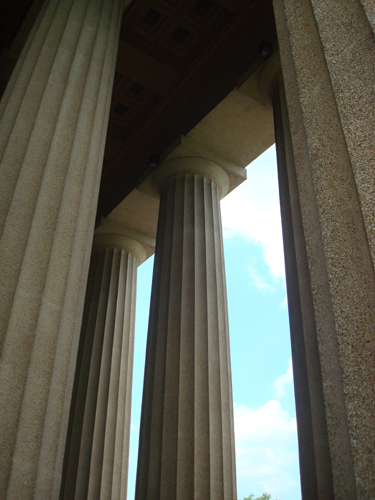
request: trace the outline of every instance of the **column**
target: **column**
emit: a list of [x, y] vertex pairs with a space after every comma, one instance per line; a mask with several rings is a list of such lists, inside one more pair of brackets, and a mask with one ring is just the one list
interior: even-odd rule
[[[373, 449], [375, 438], [375, 341], [373, 332], [375, 327], [375, 201], [374, 180], [375, 136], [373, 124], [374, 107], [373, 86], [375, 71], [375, 42], [367, 3], [344, 0], [340, 2], [310, 0], [303, 2], [292, 0], [273, 0], [280, 50], [290, 131], [289, 158], [291, 152], [293, 163], [288, 169], [293, 224], [299, 286], [303, 285], [305, 291], [301, 293], [302, 322], [305, 328], [306, 365], [311, 401], [311, 425], [318, 480], [318, 498], [371, 498], [375, 490], [375, 460]], [[303, 233], [298, 228], [298, 205]], [[302, 245], [306, 254], [305, 266], [303, 253], [297, 249]], [[322, 437], [326, 431], [326, 451]]]
[[0, 258], [1, 266], [0, 325], [0, 411], [1, 419], [0, 498], [58, 498], [69, 410], [99, 184], [123, 4], [123, 0], [50, 0], [45, 3], [17, 64], [0, 105]]
[[68, 499], [108, 499], [115, 500], [126, 499], [128, 463], [134, 335], [136, 284], [137, 266], [148, 257], [144, 246], [133, 238], [117, 234], [101, 234], [95, 236], [86, 296], [74, 393], [71, 414], [71, 421], [66, 454], [66, 473], [64, 477], [61, 498]]
[[154, 173], [154, 181], [161, 193], [161, 198], [156, 247], [148, 337], [136, 491], [136, 500], [223, 499], [236, 499], [236, 487], [231, 376], [226, 291], [219, 197], [226, 195], [229, 185], [228, 175], [220, 166], [211, 161], [195, 157], [180, 157], [166, 162]]
[[288, 302], [296, 406], [301, 484], [303, 500], [329, 499], [333, 498], [332, 462], [330, 456], [322, 379], [322, 368], [320, 360], [310, 276], [303, 225], [290, 130], [283, 83], [281, 80], [274, 93], [273, 103], [280, 197]]

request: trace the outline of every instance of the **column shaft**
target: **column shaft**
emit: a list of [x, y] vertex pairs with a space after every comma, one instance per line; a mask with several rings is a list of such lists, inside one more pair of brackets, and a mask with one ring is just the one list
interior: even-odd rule
[[2, 422], [0, 498], [47, 498], [58, 495], [75, 362], [102, 161], [123, 5], [122, 0], [51, 0], [45, 4], [14, 71], [0, 106], [0, 204], [0, 259], [1, 263], [0, 338], [1, 357], [0, 368], [0, 411]]
[[330, 457], [321, 368], [309, 270], [298, 189], [290, 130], [284, 90], [281, 82], [274, 94], [273, 100], [280, 198], [284, 248], [293, 366], [298, 433], [300, 470], [303, 500], [329, 500], [333, 498], [332, 465]]
[[126, 500], [130, 420], [132, 372], [133, 362], [136, 280], [138, 260], [128, 249], [119, 243], [115, 246], [108, 245], [99, 249], [94, 249], [90, 269], [81, 336], [81, 344], [76, 376], [75, 388], [71, 413], [71, 423], [66, 454], [66, 472], [63, 483], [62, 498]]
[[218, 185], [202, 175], [184, 174], [169, 181], [162, 192], [157, 236], [146, 362], [136, 493], [136, 500], [169, 499], [236, 499], [236, 492], [233, 423], [233, 411], [225, 276]]
[[[317, 1], [274, 0], [274, 6], [290, 127], [298, 196], [308, 268], [312, 312], [305, 315], [313, 318], [324, 404], [315, 404], [320, 423], [326, 421], [334, 496], [338, 498], [371, 498], [375, 490], [375, 460], [373, 449], [375, 438], [375, 397], [373, 381], [375, 377], [375, 343], [373, 334], [375, 325], [375, 273], [375, 203], [374, 178], [375, 136], [373, 124], [374, 107], [375, 45], [370, 18], [363, 9], [368, 3], [345, 0], [341, 2]], [[316, 452], [321, 438], [320, 431], [314, 434]], [[320, 381], [312, 376], [317, 366], [309, 374], [312, 385]], [[308, 357], [315, 347], [310, 343]], [[306, 295], [301, 300], [306, 304], [309, 300]], [[322, 460], [318, 467], [324, 467]]]

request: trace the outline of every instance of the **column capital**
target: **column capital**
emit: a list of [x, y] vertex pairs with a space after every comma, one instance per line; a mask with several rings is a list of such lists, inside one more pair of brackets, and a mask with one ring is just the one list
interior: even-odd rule
[[139, 188], [139, 190], [154, 198], [159, 199], [161, 190], [169, 179], [171, 179], [188, 174], [194, 175], [203, 176], [214, 181], [218, 187], [220, 198], [224, 197], [239, 185], [246, 179], [246, 169], [233, 161], [189, 137], [181, 136], [162, 154], [162, 162], [152, 174], [146, 178]]
[[220, 194], [220, 198], [222, 198], [229, 192], [230, 184], [230, 180], [226, 171], [218, 164], [213, 161], [206, 158], [200, 157], [184, 156], [170, 159], [161, 164], [153, 176], [152, 181], [154, 188], [160, 192], [168, 183], [169, 180], [178, 177], [187, 175], [205, 177], [208, 179], [213, 181], [217, 186]]
[[100, 251], [107, 248], [119, 248], [133, 254], [135, 257], [139, 265], [143, 263], [148, 257], [148, 253], [146, 249], [143, 244], [138, 241], [138, 240], [123, 234], [107, 233], [100, 234], [95, 234], [93, 242], [93, 251]]
[[142, 264], [146, 260], [155, 252], [155, 239], [151, 236], [119, 223], [108, 218], [102, 217], [99, 225], [96, 229], [93, 244], [93, 250], [101, 251], [104, 248], [121, 248], [134, 254], [136, 257], [138, 265]]

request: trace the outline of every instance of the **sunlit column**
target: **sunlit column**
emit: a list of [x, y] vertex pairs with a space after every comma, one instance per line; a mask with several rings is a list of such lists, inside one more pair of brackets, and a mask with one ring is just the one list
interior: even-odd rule
[[0, 105], [0, 281], [1, 285], [0, 306], [0, 413], [1, 417], [0, 498], [58, 498], [76, 355], [101, 171], [123, 5], [123, 0], [50, 0], [45, 3], [16, 66]]
[[127, 482], [132, 379], [134, 339], [135, 303], [137, 266], [145, 260], [147, 255], [144, 247], [139, 241], [122, 235], [102, 234], [95, 237], [89, 275], [81, 337], [81, 343], [76, 380], [76, 388], [73, 403], [72, 428], [67, 451], [67, 474], [64, 480], [63, 499], [105, 499], [118, 500], [126, 498]]
[[229, 189], [229, 176], [220, 166], [202, 158], [184, 157], [165, 162], [155, 173], [154, 181], [159, 187], [161, 196], [152, 292], [144, 388], [136, 494], [136, 500], [216, 499], [236, 500], [236, 487], [231, 376], [226, 291], [220, 207], [220, 199]]

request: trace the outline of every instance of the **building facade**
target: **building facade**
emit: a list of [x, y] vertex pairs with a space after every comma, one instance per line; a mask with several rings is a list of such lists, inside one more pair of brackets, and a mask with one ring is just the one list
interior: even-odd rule
[[1, 499], [126, 499], [137, 266], [155, 252], [155, 260], [142, 413], [136, 499], [237, 499], [228, 325], [219, 200], [246, 179], [245, 167], [276, 140], [296, 401], [302, 493], [303, 499], [375, 499], [375, 338], [375, 142], [374, 138], [375, 10], [370, 0], [251, 0], [43, 0], [3, 2], [1, 11], [0, 110], [0, 283]]

